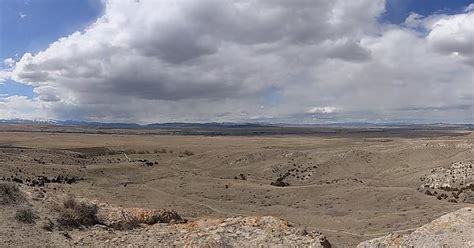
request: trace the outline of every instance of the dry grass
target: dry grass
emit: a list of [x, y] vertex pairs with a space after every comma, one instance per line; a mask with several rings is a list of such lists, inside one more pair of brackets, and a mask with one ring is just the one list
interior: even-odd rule
[[42, 223], [41, 228], [43, 229], [50, 232], [54, 230], [55, 225], [54, 222], [49, 219], [47, 219]]
[[134, 149], [126, 149], [124, 152], [127, 154], [135, 154], [138, 152]]
[[16, 184], [11, 183], [7, 182], [0, 182], [0, 205], [4, 205], [15, 204], [24, 201], [24, 197], [19, 188]]
[[60, 214], [57, 220], [58, 224], [62, 227], [67, 228], [78, 228], [82, 227], [95, 225], [100, 223], [97, 217], [97, 206], [94, 204], [90, 204], [78, 201], [74, 197], [70, 196], [63, 202], [62, 206], [58, 209]]
[[37, 221], [36, 220], [38, 217], [33, 211], [31, 208], [21, 208], [17, 210], [15, 214], [15, 219], [20, 222], [29, 224], [33, 224]]
[[190, 156], [194, 155], [194, 152], [187, 150], [186, 150], [182, 152], [183, 155]]
[[162, 153], [163, 154], [168, 153], [167, 149], [166, 148], [162, 148], [162, 149], [156, 151], [156, 153]]
[[130, 218], [125, 218], [125, 220], [113, 224], [111, 227], [116, 230], [123, 231], [132, 230], [139, 227], [140, 226], [140, 222], [137, 218], [133, 217], [128, 217]]

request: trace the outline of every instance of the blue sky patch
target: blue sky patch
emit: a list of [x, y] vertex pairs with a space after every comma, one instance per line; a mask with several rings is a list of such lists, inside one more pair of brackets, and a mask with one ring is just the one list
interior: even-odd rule
[[0, 83], [0, 96], [21, 95], [29, 97], [27, 98], [32, 98], [34, 95], [33, 91], [33, 87], [27, 85], [21, 84], [11, 80], [7, 80], [4, 82]]
[[60, 38], [72, 33], [78, 30], [82, 30], [97, 19], [100, 15], [102, 11], [102, 3], [98, 0], [0, 0], [0, 57], [2, 60], [10, 57], [19, 59], [25, 52], [36, 53], [47, 48], [49, 44]]
[[474, 1], [470, 0], [386, 0], [386, 10], [384, 14], [380, 18], [382, 22], [386, 22], [394, 24], [398, 24], [403, 23], [406, 18], [413, 12], [426, 16], [434, 14], [450, 14], [463, 12], [463, 11], [469, 4], [474, 3]]

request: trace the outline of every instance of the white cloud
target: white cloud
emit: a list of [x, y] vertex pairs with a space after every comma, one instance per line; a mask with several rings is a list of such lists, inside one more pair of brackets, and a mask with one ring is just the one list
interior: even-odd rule
[[27, 17], [27, 15], [21, 12], [19, 12], [19, 15], [21, 19], [25, 19], [23, 18]]
[[11, 71], [7, 70], [0, 69], [0, 84], [5, 81], [11, 77]]
[[46, 119], [48, 115], [45, 111], [41, 103], [34, 99], [29, 99], [24, 96], [12, 95], [14, 96], [3, 96], [3, 98], [0, 98], [0, 119], [16, 119], [14, 118], [24, 119], [39, 120]]
[[[46, 49], [36, 54], [25, 53], [15, 66], [11, 77], [17, 81], [34, 86], [37, 100], [55, 118], [152, 122], [156, 121], [239, 120], [260, 117], [279, 117], [305, 113], [304, 109], [321, 113], [332, 111], [349, 114], [369, 112], [389, 118], [397, 118], [401, 110], [406, 115], [411, 115], [422, 109], [426, 109], [428, 119], [435, 105], [441, 112], [457, 106], [469, 106], [473, 99], [472, 88], [471, 52], [466, 44], [472, 41], [472, 17], [470, 12], [451, 16], [441, 15], [424, 17], [414, 14], [407, 19], [403, 27], [379, 24], [377, 18], [384, 10], [384, 1], [363, 0], [351, 1], [325, 1], [321, 0], [277, 1], [161, 1], [145, 0], [139, 1], [111, 0], [106, 2], [104, 15], [82, 32], [76, 32], [53, 43]], [[455, 118], [465, 120], [468, 109], [462, 107]], [[425, 28], [423, 32], [415, 31], [419, 27]], [[334, 108], [313, 106], [339, 106]]]
[[8, 59], [4, 59], [4, 65], [8, 67], [13, 67], [15, 64], [15, 60], [12, 58], [6, 58]]
[[11, 75], [12, 68], [13, 68], [15, 64], [15, 60], [12, 58], [6, 58], [8, 59], [4, 59], [3, 63], [6, 68], [2, 69], [0, 66], [0, 84], [8, 79], [10, 79]]
[[428, 45], [441, 54], [452, 54], [454, 53], [462, 57], [469, 64], [474, 65], [474, 12], [468, 12], [470, 13], [461, 14], [442, 18], [432, 24], [430, 33], [427, 37]]
[[409, 27], [414, 28], [416, 28], [423, 24], [423, 22], [424, 16], [417, 13], [411, 12], [408, 17], [405, 19], [404, 24]]
[[327, 114], [336, 112], [338, 109], [335, 107], [314, 107], [310, 109], [306, 112], [309, 113], [314, 114], [318, 113]]
[[469, 4], [465, 9], [465, 12], [469, 12], [474, 10], [474, 3]]

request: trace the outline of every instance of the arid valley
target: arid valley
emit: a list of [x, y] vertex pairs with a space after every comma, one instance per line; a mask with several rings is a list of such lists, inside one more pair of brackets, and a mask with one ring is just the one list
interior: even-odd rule
[[[26, 195], [26, 202], [1, 206], [0, 242], [7, 247], [119, 246], [144, 247], [161, 245], [146, 242], [141, 236], [146, 229], [158, 227], [142, 225], [130, 230], [112, 230], [101, 225], [65, 231], [54, 227], [54, 202], [67, 196], [110, 205], [125, 209], [136, 208], [173, 210], [189, 222], [185, 224], [176, 223], [155, 225], [189, 225], [195, 221], [216, 218], [273, 216], [297, 226], [303, 234], [313, 231], [325, 236], [333, 247], [353, 247], [361, 242], [389, 234], [409, 233], [443, 215], [465, 207], [472, 207], [474, 202], [472, 183], [472, 163], [474, 159], [474, 134], [468, 129], [410, 130], [337, 130], [301, 134], [241, 135], [182, 135], [174, 131], [155, 129], [146, 130], [124, 129], [76, 129], [67, 127], [3, 125], [0, 134], [0, 179], [19, 186]], [[452, 177], [456, 163], [463, 165], [461, 189], [437, 188], [428, 184], [436, 179], [434, 173], [447, 170]], [[13, 217], [18, 206], [29, 206], [36, 215], [36, 224], [23, 224]], [[51, 222], [51, 231], [44, 230], [44, 221]]]
[[365, 248], [474, 248], [474, 0], [410, 0], [193, 0], [0, 0], [0, 248], [32, 247], [219, 248], [355, 247]]

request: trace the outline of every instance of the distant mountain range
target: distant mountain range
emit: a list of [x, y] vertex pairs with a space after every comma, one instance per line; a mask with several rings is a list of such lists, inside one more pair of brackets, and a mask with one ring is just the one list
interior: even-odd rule
[[187, 123], [183, 122], [163, 123], [156, 123], [144, 125], [133, 123], [116, 123], [94, 122], [81, 121], [69, 120], [35, 120], [13, 119], [6, 120], [4, 119], [0, 119], [0, 124], [45, 124], [63, 126], [76, 126], [81, 127], [102, 128], [115, 129], [113, 128], [122, 129], [154, 128], [170, 129], [179, 128], [177, 129], [190, 128], [254, 128], [275, 126], [275, 125], [255, 123], [242, 123], [224, 122], [220, 123], [216, 122], [202, 123]]
[[453, 124], [439, 123], [417, 124], [394, 122], [377, 123], [363, 122], [332, 123], [328, 124], [299, 124], [277, 123], [255, 123], [219, 122], [197, 123], [176, 122], [166, 123], [157, 123], [142, 125], [135, 123], [117, 123], [95, 122], [68, 120], [36, 120], [14, 119], [0, 119], [0, 124], [44, 124], [62, 126], [71, 126], [95, 128], [110, 129], [145, 129], [149, 128], [166, 129], [195, 129], [228, 128], [259, 128], [282, 127], [319, 127], [342, 128], [386, 128], [384, 127], [399, 128], [407, 127], [414, 128], [428, 128], [457, 127], [474, 128], [474, 124]]

